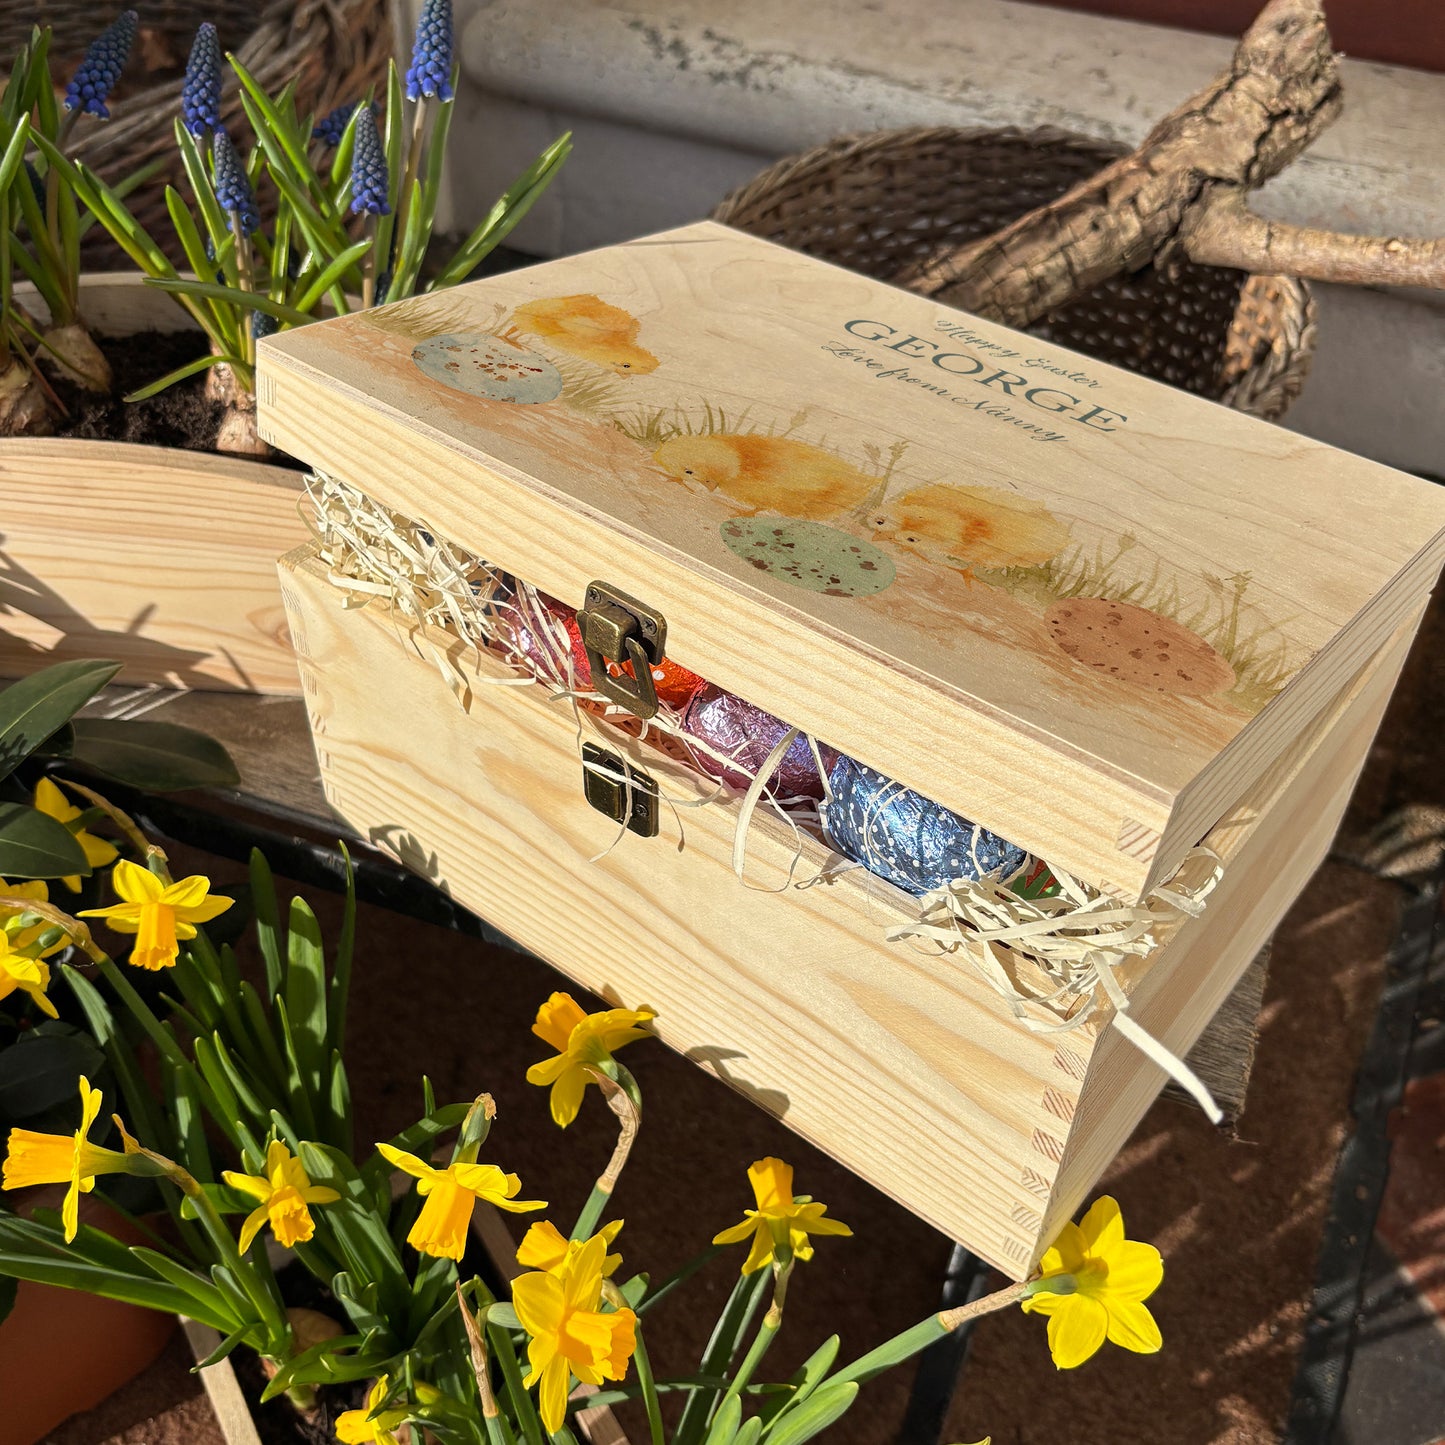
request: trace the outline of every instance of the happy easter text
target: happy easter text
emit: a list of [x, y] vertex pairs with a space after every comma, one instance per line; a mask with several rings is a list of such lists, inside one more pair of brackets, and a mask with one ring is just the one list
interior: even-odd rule
[[[844, 328], [851, 336], [894, 354], [926, 362], [936, 371], [932, 374], [894, 363], [891, 357], [880, 357], [846, 341], [828, 342], [822, 347], [828, 354], [864, 365], [875, 378], [921, 388], [955, 405], [1018, 426], [1038, 441], [1065, 441], [1067, 435], [1010, 408], [1005, 398], [1093, 430], [1112, 432], [1129, 420], [1125, 414], [1089, 403], [1036, 375], [1030, 379], [1023, 371], [1048, 372], [1076, 387], [1096, 388], [1099, 383], [1079, 371], [1068, 371], [1045, 356], [1028, 358], [950, 320], [939, 319], [935, 326], [950, 339], [943, 345], [902, 331], [883, 322], [861, 318], [847, 322]], [[989, 391], [984, 397], [953, 390], [937, 372]], [[958, 346], [966, 341], [976, 350], [994, 352], [988, 361]], [[996, 364], [1001, 354], [1020, 369], [1014, 372]]]

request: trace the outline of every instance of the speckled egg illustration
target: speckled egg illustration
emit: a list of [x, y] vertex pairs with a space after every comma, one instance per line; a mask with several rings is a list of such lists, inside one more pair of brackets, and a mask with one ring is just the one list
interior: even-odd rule
[[800, 520], [782, 521], [775, 517], [742, 517], [729, 519], [721, 525], [721, 537], [732, 552], [757, 569], [804, 590], [840, 597], [864, 597], [884, 591], [895, 580], [895, 565], [881, 550], [864, 540], [826, 524]]
[[562, 391], [562, 378], [556, 367], [543, 356], [493, 336], [481, 334], [445, 334], [427, 339], [414, 347], [411, 358], [428, 378], [479, 398], [517, 403], [542, 403], [554, 400]]
[[1044, 621], [1054, 642], [1073, 660], [1123, 682], [1182, 696], [1206, 696], [1229, 690], [1236, 682], [1236, 671], [1224, 657], [1202, 637], [1172, 619], [1136, 605], [1099, 598], [1069, 598], [1056, 603], [1046, 611]]

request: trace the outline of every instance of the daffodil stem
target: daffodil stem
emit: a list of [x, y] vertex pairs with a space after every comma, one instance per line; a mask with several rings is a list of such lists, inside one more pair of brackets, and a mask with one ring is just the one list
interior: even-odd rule
[[[617, 1182], [626, 1164], [640, 1128], [640, 1111], [632, 1092], [623, 1083], [613, 1080], [599, 1070], [589, 1069], [589, 1074], [598, 1084], [612, 1111], [619, 1119], [619, 1136], [609, 1163], [597, 1180], [574, 1225], [571, 1236], [572, 1240], [584, 1240], [592, 1234], [610, 1201]], [[627, 1072], [618, 1065], [619, 1076]]]
[[782, 1323], [787, 1289], [792, 1270], [792, 1262], [790, 1260], [775, 1271], [772, 1300], [749, 1350], [718, 1406], [719, 1410], [731, 1399], [738, 1397], [749, 1383], [757, 1367], [775, 1340]]
[[634, 1359], [649, 1426], [651, 1445], [664, 1445], [664, 1440], [660, 1401], [644, 1340], [640, 1321], [635, 1328], [635, 1344]]
[[[723, 1376], [736, 1350], [738, 1341], [746, 1332], [767, 1288], [768, 1276], [760, 1272], [753, 1276], [740, 1275], [714, 1329], [700, 1363], [700, 1376]], [[716, 1387], [699, 1386], [691, 1392], [674, 1438], [674, 1445], [693, 1445], [701, 1439], [719, 1392]]]
[[64, 787], [84, 797], [107, 816], [138, 851], [146, 866], [150, 869], [153, 859], [161, 864], [161, 875], [167, 884], [171, 881], [168, 870], [168, 858], [164, 850], [149, 840], [131, 817], [99, 793], [82, 784], [63, 778], [58, 780]]
[[120, 969], [109, 956], [101, 954], [96, 960], [99, 970], [166, 1059], [174, 1065], [184, 1068], [188, 1063], [173, 1033], [162, 1025], [153, 1012], [125, 977]]
[[1027, 1284], [1014, 1284], [974, 1302], [932, 1315], [856, 1360], [829, 1378], [829, 1384], [853, 1381], [863, 1383], [910, 1358], [935, 1342], [946, 1337], [962, 1325], [1016, 1303], [1024, 1297], [1028, 1289]]

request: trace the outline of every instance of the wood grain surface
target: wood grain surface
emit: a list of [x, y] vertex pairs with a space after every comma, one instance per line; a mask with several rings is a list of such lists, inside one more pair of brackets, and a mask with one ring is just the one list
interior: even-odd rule
[[294, 695], [299, 689], [275, 575], [275, 560], [310, 537], [301, 515], [300, 475], [290, 469], [174, 449], [69, 439], [7, 439], [0, 442], [0, 489], [6, 501], [0, 521], [0, 676], [20, 676], [50, 662], [90, 657], [121, 661], [123, 682]]
[[708, 223], [268, 338], [261, 348], [261, 428], [270, 440], [571, 604], [602, 577], [663, 611], [675, 660], [1092, 882], [1132, 896], [1169, 873], [1209, 826], [1252, 786], [1422, 602], [1445, 559], [1445, 496], [1435, 487], [1141, 378]]
[[[442, 634], [414, 636], [378, 607], [344, 610], [308, 548], [284, 559], [281, 578], [327, 799], [358, 831], [589, 989], [621, 1004], [657, 1007], [661, 1037], [928, 1221], [1018, 1279], [1028, 1272], [1061, 1215], [1074, 1208], [1162, 1084], [1162, 1074], [1133, 1049], [1105, 1050], [1092, 1024], [1065, 1036], [1028, 1032], [965, 960], [883, 942], [888, 926], [909, 914], [911, 900], [857, 871], [817, 882], [828, 853], [806, 837], [790, 879], [795, 844], [784, 826], [764, 818], [752, 831], [746, 886], [731, 872], [735, 802], [664, 811], [660, 838], [625, 835], [583, 801], [578, 719], [536, 688], [497, 685], [515, 674]], [[1143, 1020], [1182, 1053], [1192, 1044], [1320, 858], [1404, 655], [1403, 634], [1209, 839], [1229, 862], [1220, 905], [1175, 930], [1131, 983]], [[613, 734], [613, 745], [656, 777], [665, 795], [683, 804], [704, 794], [705, 784], [651, 748]], [[463, 712], [428, 651], [444, 648], [471, 688]]]

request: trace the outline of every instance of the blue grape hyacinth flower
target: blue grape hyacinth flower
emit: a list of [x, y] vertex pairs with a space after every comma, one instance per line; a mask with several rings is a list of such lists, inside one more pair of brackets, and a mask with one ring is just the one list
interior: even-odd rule
[[414, 37], [411, 63], [405, 76], [406, 98], [413, 101], [426, 97], [434, 97], [444, 102], [453, 100], [451, 80], [454, 42], [453, 21], [451, 0], [425, 0], [418, 21]]
[[276, 333], [279, 325], [277, 319], [269, 313], [255, 310], [250, 315], [250, 329], [252, 337], [258, 340]]
[[360, 102], [352, 101], [337, 106], [318, 121], [313, 127], [312, 138], [332, 147], [339, 145], [352, 115]]
[[207, 22], [200, 25], [189, 54], [182, 91], [181, 106], [182, 120], [187, 130], [198, 138], [221, 128], [220, 106], [222, 81], [220, 48], [216, 28], [212, 23]]
[[385, 215], [390, 213], [388, 166], [374, 114], [368, 106], [357, 115], [352, 163], [352, 194], [350, 209], [353, 214]]
[[215, 131], [213, 143], [214, 183], [216, 198], [223, 210], [237, 215], [243, 233], [248, 236], [260, 228], [260, 218], [253, 191], [245, 169], [227, 131], [222, 127]]
[[138, 18], [134, 10], [126, 10], [93, 41], [66, 90], [63, 105], [67, 111], [79, 110], [109, 120], [110, 112], [105, 103], [121, 74], [137, 32]]

